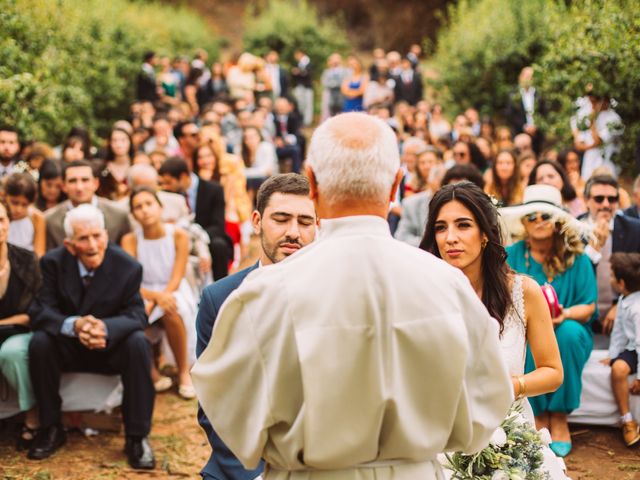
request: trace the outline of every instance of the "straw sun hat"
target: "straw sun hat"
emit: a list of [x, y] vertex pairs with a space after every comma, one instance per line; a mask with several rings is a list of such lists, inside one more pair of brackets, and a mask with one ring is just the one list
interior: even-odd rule
[[530, 185], [525, 188], [523, 198], [523, 203], [515, 206], [499, 208], [499, 212], [510, 234], [516, 238], [523, 238], [525, 231], [522, 219], [532, 213], [546, 213], [551, 215], [550, 221], [561, 224], [561, 233], [572, 233], [584, 239], [588, 239], [592, 235], [590, 226], [586, 223], [578, 220], [562, 207], [562, 200], [561, 193], [557, 188], [547, 185]]

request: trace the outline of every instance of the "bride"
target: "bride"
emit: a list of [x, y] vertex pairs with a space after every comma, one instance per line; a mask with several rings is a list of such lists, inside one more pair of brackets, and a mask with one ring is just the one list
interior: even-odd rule
[[[468, 181], [445, 186], [433, 196], [429, 206], [429, 218], [420, 247], [460, 269], [467, 276], [476, 292], [491, 315], [499, 322], [501, 348], [511, 374], [515, 399], [523, 403], [526, 420], [535, 427], [533, 413], [525, 397], [556, 391], [563, 381], [563, 370], [548, 305], [538, 284], [533, 279], [513, 272], [506, 262], [506, 253], [501, 241], [501, 235], [497, 211], [490, 199], [480, 188]], [[544, 467], [551, 479], [565, 479], [562, 462], [546, 447]], [[530, 346], [537, 368], [525, 376], [524, 367], [527, 341]]]

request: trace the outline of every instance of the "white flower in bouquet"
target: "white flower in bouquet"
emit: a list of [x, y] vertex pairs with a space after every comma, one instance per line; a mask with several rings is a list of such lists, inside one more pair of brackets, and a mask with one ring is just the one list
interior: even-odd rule
[[491, 477], [491, 480], [510, 480], [510, 475], [505, 472], [501, 470], [497, 470], [499, 471], [495, 471]]
[[491, 437], [490, 442], [490, 444], [497, 447], [501, 447], [504, 446], [507, 440], [507, 436], [503, 428], [499, 427], [494, 431], [494, 432]]
[[549, 446], [552, 441], [552, 439], [550, 435], [550, 432], [545, 428], [540, 429], [538, 432], [541, 441], [545, 446]]

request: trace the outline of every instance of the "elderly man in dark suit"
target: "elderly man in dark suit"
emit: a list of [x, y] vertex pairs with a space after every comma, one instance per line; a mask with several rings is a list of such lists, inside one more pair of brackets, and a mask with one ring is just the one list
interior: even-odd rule
[[201, 180], [195, 173], [190, 172], [185, 161], [177, 157], [166, 159], [159, 170], [161, 188], [166, 191], [178, 193], [184, 196], [191, 212], [195, 214], [195, 222], [201, 226], [209, 235], [213, 274], [215, 281], [228, 275], [228, 263], [233, 257], [233, 244], [231, 239], [225, 231], [225, 204], [223, 187], [217, 182]]
[[62, 246], [66, 235], [63, 226], [64, 217], [69, 210], [81, 204], [91, 204], [98, 208], [103, 213], [105, 220], [105, 225], [110, 242], [119, 243], [122, 237], [131, 230], [131, 226], [127, 210], [123, 208], [115, 202], [99, 197], [95, 194], [99, 185], [99, 180], [96, 176], [92, 164], [83, 160], [71, 162], [65, 166], [63, 176], [63, 191], [68, 195], [68, 200], [45, 212], [46, 226], [47, 250]]
[[619, 208], [619, 185], [616, 179], [609, 175], [599, 175], [590, 178], [585, 187], [584, 196], [589, 212], [578, 218], [593, 226], [595, 238], [586, 248], [585, 252], [595, 264], [598, 288], [598, 301], [599, 319], [605, 332], [610, 331], [615, 320], [617, 297], [611, 286], [610, 281], [611, 270], [609, 261], [612, 254], [618, 252], [640, 252], [640, 220], [626, 215]]
[[[249, 273], [257, 268], [279, 262], [314, 240], [317, 222], [312, 201], [308, 198], [309, 192], [309, 184], [306, 177], [294, 173], [272, 176], [262, 184], [257, 194], [257, 206], [252, 216], [254, 232], [260, 236], [262, 249], [259, 261], [252, 266], [214, 283], [204, 290], [200, 308], [196, 323], [197, 333], [197, 356], [201, 354], [209, 343], [217, 313], [226, 299], [242, 282]], [[213, 450], [209, 460], [201, 472], [203, 479], [228, 480], [253, 480], [260, 474], [263, 468], [262, 462], [256, 469], [246, 470], [215, 432], [203, 411], [199, 407], [198, 414], [198, 421], [206, 433]]]
[[126, 438], [125, 450], [130, 465], [137, 469], [152, 469], [155, 465], [154, 455], [147, 439], [150, 430], [155, 393], [151, 376], [151, 347], [143, 332], [148, 322], [139, 292], [142, 275], [142, 266], [107, 240], [103, 214], [95, 206], [84, 204], [68, 212], [64, 221], [66, 237], [63, 246], [48, 252], [41, 260], [43, 284], [29, 310], [29, 314], [34, 332], [29, 348], [30, 374], [38, 407], [41, 426], [28, 453], [28, 459], [46, 459], [65, 443], [66, 437], [61, 424], [61, 400], [59, 390], [61, 373], [65, 371], [78, 371], [119, 374], [123, 385], [123, 416]]

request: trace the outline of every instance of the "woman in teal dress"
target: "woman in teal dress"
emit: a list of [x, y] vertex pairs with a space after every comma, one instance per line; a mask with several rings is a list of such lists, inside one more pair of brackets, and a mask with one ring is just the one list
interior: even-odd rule
[[[524, 238], [507, 248], [509, 265], [517, 272], [529, 275], [541, 285], [548, 283], [554, 287], [561, 307], [559, 315], [553, 319], [555, 331], [564, 370], [564, 382], [556, 392], [529, 398], [536, 417], [537, 428], [549, 428], [553, 440], [551, 447], [558, 456], [566, 456], [571, 448], [570, 434], [567, 420], [568, 414], [578, 407], [582, 388], [581, 377], [583, 369], [591, 353], [593, 345], [590, 323], [596, 316], [597, 287], [595, 274], [591, 262], [583, 252], [582, 238], [589, 233], [585, 224], [578, 221], [561, 208], [562, 202], [560, 191], [549, 185], [534, 185], [526, 188], [522, 205], [501, 209], [501, 214], [512, 233], [524, 233]], [[535, 364], [528, 350], [525, 372], [535, 370]]]

